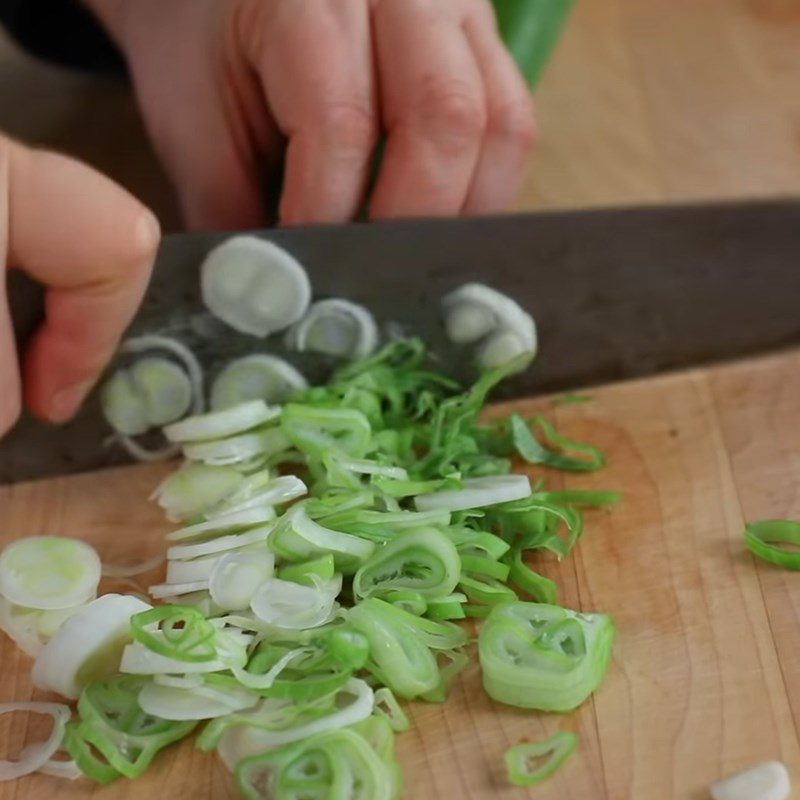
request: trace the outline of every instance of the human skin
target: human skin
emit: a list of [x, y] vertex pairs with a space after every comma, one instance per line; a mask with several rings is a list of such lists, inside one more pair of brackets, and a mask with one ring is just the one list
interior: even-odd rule
[[35, 415], [55, 423], [72, 417], [111, 356], [141, 300], [147, 284], [159, 238], [159, 225], [151, 212], [119, 186], [82, 163], [51, 152], [31, 149], [0, 135], [0, 272], [19, 268], [45, 287], [45, 320], [20, 358], [16, 351], [5, 287], [0, 293], [0, 436], [6, 432], [19, 416], [23, 400]]
[[504, 212], [516, 196], [535, 134], [531, 96], [523, 79], [499, 35], [489, 0], [85, 0], [115, 39], [128, 62], [143, 114], [156, 148], [178, 192], [188, 226], [197, 229], [244, 229], [266, 224], [265, 172], [285, 155], [285, 178], [278, 208], [281, 224], [336, 223], [354, 219], [362, 207], [379, 135], [386, 135], [386, 146], [368, 212], [372, 219]]

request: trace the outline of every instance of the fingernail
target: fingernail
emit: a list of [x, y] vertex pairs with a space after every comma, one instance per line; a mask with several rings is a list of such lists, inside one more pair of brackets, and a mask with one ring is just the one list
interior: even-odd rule
[[62, 423], [72, 418], [79, 408], [92, 385], [92, 381], [84, 381], [56, 392], [53, 396], [49, 406], [48, 419], [55, 423]]

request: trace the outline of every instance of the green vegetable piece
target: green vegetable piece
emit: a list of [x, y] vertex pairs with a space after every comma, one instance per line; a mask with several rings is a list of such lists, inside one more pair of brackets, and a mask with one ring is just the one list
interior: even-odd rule
[[92, 746], [84, 737], [85, 726], [81, 723], [71, 722], [67, 727], [64, 738], [63, 747], [75, 762], [82, 773], [95, 782], [102, 784], [110, 783], [118, 778], [122, 777], [122, 773], [118, 771], [94, 752]]
[[386, 687], [381, 687], [375, 691], [375, 698], [374, 703], [375, 713], [386, 718], [395, 732], [403, 732], [410, 729], [410, 720], [399, 704], [391, 690]]
[[429, 620], [415, 616], [377, 598], [370, 598], [358, 604], [348, 612], [348, 622], [368, 639], [370, 650], [370, 661], [366, 668], [400, 697], [411, 698], [430, 692], [439, 685], [440, 677], [434, 650], [448, 650], [463, 646], [467, 639], [466, 631], [451, 623]]
[[282, 430], [293, 445], [306, 454], [319, 459], [329, 450], [339, 451], [354, 458], [361, 458], [366, 454], [372, 434], [370, 422], [362, 412], [347, 408], [317, 408], [296, 403], [285, 405], [281, 418]]
[[[605, 458], [598, 449], [590, 445], [576, 442], [558, 434], [550, 423], [541, 416], [533, 417], [529, 426], [521, 416], [515, 414], [510, 417], [512, 438], [515, 449], [523, 459], [532, 464], [539, 464], [567, 471], [588, 472], [596, 471], [605, 465]], [[547, 443], [556, 447], [558, 451], [548, 449], [536, 439], [532, 431], [536, 429], [540, 430]], [[583, 455], [570, 455], [571, 452]]]
[[133, 639], [157, 654], [176, 660], [192, 663], [213, 661], [218, 656], [215, 641], [216, 628], [196, 609], [190, 606], [169, 605], [153, 608], [135, 615], [131, 619], [131, 630]]
[[484, 688], [494, 700], [518, 707], [560, 712], [570, 711], [580, 705], [602, 682], [610, 661], [615, 631], [613, 623], [608, 615], [579, 613], [553, 605], [516, 602], [495, 607], [484, 623], [479, 636], [479, 652]]
[[505, 758], [509, 780], [514, 786], [526, 787], [535, 785], [552, 776], [564, 762], [575, 751], [579, 739], [574, 733], [565, 731], [558, 733], [544, 741], [518, 744], [513, 746], [506, 751]]
[[117, 370], [105, 383], [101, 391], [101, 407], [108, 422], [117, 432], [130, 436], [139, 435], [154, 427], [165, 425], [181, 418], [189, 410], [192, 400], [192, 389], [189, 377], [181, 367], [166, 358], [149, 356], [138, 359], [130, 368]]
[[266, 753], [245, 758], [235, 767], [236, 784], [245, 800], [255, 800], [269, 796], [289, 800], [302, 800], [306, 798], [326, 798], [343, 800], [359, 797], [374, 800], [393, 800], [398, 796], [389, 765], [376, 752], [365, 738], [351, 729], [325, 731]]
[[514, 584], [533, 598], [537, 603], [556, 604], [557, 598], [557, 588], [555, 582], [539, 574], [525, 564], [523, 558], [521, 549], [516, 549], [513, 554], [509, 577]]
[[374, 552], [370, 559], [358, 570], [353, 581], [353, 588], [356, 599], [360, 599], [392, 590], [405, 589], [417, 592], [426, 598], [450, 594], [458, 582], [461, 570], [459, 555], [452, 541], [441, 530], [431, 527], [403, 531]]
[[301, 373], [288, 362], [275, 356], [264, 354], [252, 354], [232, 361], [222, 370], [213, 382], [210, 393], [210, 405], [213, 410], [222, 410], [250, 400], [260, 399], [270, 404], [278, 404], [286, 402], [293, 394], [306, 388], [307, 383]]
[[278, 578], [282, 580], [291, 581], [308, 586], [315, 586], [313, 575], [324, 582], [333, 579], [335, 572], [334, 556], [328, 553], [311, 560], [299, 563], [285, 565], [278, 570]]
[[764, 520], [750, 523], [746, 526], [744, 535], [747, 548], [755, 555], [778, 566], [793, 570], [800, 570], [800, 550], [792, 549], [800, 546], [800, 522], [788, 520]]
[[574, 0], [493, 0], [499, 28], [503, 39], [531, 88], [537, 85], [567, 22]]
[[[102, 783], [112, 779], [111, 769], [129, 778], [136, 778], [143, 774], [159, 751], [170, 744], [187, 736], [197, 726], [195, 721], [174, 722], [158, 718], [141, 711], [137, 701], [138, 695], [146, 680], [138, 676], [119, 676], [107, 680], [90, 684], [83, 692], [78, 702], [78, 711], [81, 721], [68, 743], [74, 752], [79, 754], [83, 762], [80, 766], [96, 776]], [[89, 745], [97, 751], [108, 761], [108, 768], [92, 754]]]

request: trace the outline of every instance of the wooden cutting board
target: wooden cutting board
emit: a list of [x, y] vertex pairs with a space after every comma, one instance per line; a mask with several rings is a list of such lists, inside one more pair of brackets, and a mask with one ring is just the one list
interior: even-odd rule
[[[413, 800], [537, 798], [541, 800], [697, 800], [707, 797], [706, 785], [722, 776], [765, 759], [783, 759], [800, 782], [800, 750], [797, 721], [800, 710], [800, 576], [754, 561], [741, 542], [745, 518], [800, 517], [800, 351], [716, 368], [681, 373], [597, 389], [590, 403], [554, 407], [547, 399], [513, 404], [525, 414], [546, 410], [563, 433], [595, 443], [609, 455], [609, 467], [594, 475], [548, 475], [551, 486], [622, 490], [625, 500], [611, 512], [589, 512], [584, 536], [572, 557], [562, 563], [546, 562], [542, 568], [558, 582], [565, 605], [611, 613], [620, 629], [613, 662], [604, 686], [578, 711], [565, 717], [523, 712], [490, 702], [481, 690], [479, 669], [473, 664], [444, 705], [412, 704], [413, 730], [398, 739], [407, 785], [406, 797]], [[167, 526], [146, 498], [164, 471], [164, 467], [137, 467], [8, 487], [0, 491], [0, 543], [27, 535], [54, 533], [84, 538], [98, 548], [106, 562], [132, 562], [160, 552]], [[224, 798], [236, 796], [230, 778], [215, 757], [200, 752], [187, 742], [163, 754], [143, 779], [96, 788], [83, 780], [70, 785], [42, 775], [0, 785], [0, 800], [59, 798]], [[509, 787], [504, 776], [501, 757], [508, 746], [522, 739], [538, 739], [557, 730], [574, 730], [582, 742], [577, 753], [550, 781], [530, 791]], [[0, 642], [0, 701], [30, 698], [30, 663], [4, 636]], [[18, 747], [33, 733], [23, 718], [0, 718], [2, 753]]]

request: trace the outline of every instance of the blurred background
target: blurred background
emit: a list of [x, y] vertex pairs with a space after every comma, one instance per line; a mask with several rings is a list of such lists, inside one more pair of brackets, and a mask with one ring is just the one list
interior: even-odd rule
[[[517, 206], [523, 210], [800, 195], [800, 0], [577, 0], [563, 36], [536, 90], [541, 139]], [[46, 145], [79, 156], [121, 182], [157, 211], [166, 230], [175, 230], [180, 224], [172, 192], [150, 150], [129, 88], [120, 80], [64, 70], [26, 56], [0, 31], [0, 129], [30, 143]]]

